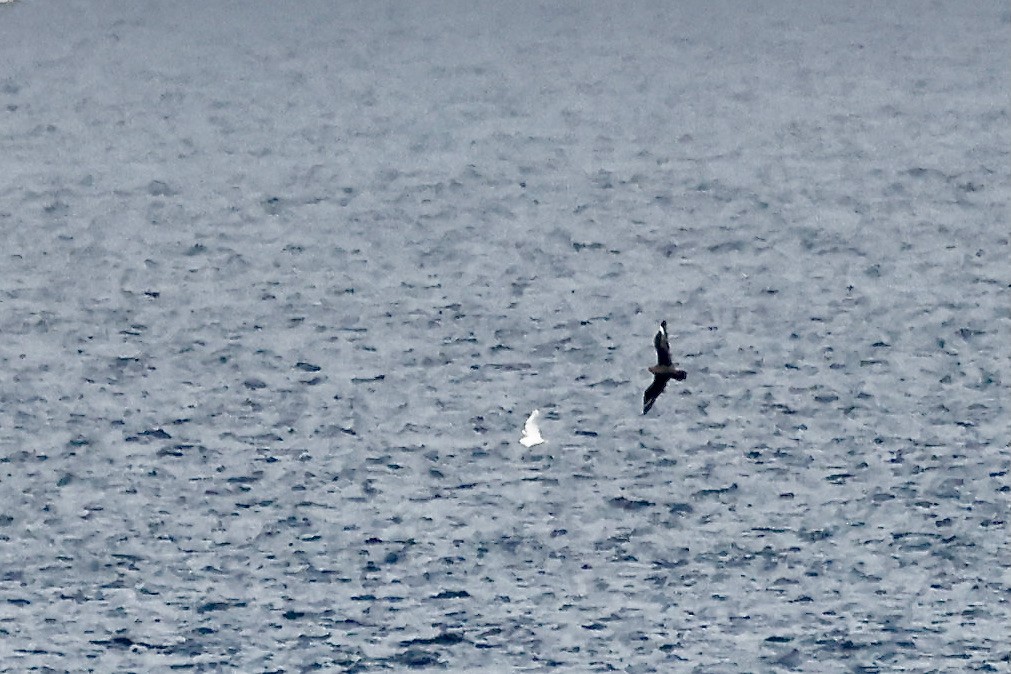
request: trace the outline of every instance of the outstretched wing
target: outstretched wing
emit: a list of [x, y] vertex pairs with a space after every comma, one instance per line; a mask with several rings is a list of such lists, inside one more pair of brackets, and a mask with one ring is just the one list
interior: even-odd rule
[[670, 349], [668, 339], [666, 333], [665, 326], [662, 326], [655, 336], [654, 343], [657, 353], [658, 365], [663, 366], [671, 366], [673, 365], [670, 353]]
[[541, 436], [537, 421], [540, 416], [539, 410], [534, 410], [526, 421], [521, 434], [520, 442], [526, 447], [530, 447], [544, 442], [543, 437]]
[[655, 375], [652, 383], [645, 391], [643, 400], [644, 404], [643, 410], [643, 414], [648, 413], [658, 397], [664, 390], [670, 377], [666, 375]]

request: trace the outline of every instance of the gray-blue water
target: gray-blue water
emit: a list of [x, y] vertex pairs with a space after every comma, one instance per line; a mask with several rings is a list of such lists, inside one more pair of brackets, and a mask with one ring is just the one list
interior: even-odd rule
[[[375, 671], [876, 672], [1008, 671], [1011, 556], [1007, 539], [1009, 471], [1009, 79], [1011, 14], [1005, 3], [576, 3], [111, 3], [22, 0], [0, 6], [0, 662], [3, 671]], [[640, 415], [657, 323], [669, 321], [675, 358], [690, 374]], [[545, 444], [525, 450], [517, 439], [532, 409], [542, 409]]]

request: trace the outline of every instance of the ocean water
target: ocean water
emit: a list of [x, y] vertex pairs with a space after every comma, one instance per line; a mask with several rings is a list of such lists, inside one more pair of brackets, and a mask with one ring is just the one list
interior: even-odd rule
[[[552, 3], [104, 2], [20, 0], [0, 8], [0, 671], [234, 671], [881, 672], [1007, 671], [1011, 664], [1011, 549], [1009, 545], [1009, 253], [1011, 13], [1003, 2], [933, 3]], [[688, 380], [670, 385], [647, 417], [639, 414], [660, 319]], [[518, 442], [521, 425], [539, 407], [546, 443], [526, 450]]]

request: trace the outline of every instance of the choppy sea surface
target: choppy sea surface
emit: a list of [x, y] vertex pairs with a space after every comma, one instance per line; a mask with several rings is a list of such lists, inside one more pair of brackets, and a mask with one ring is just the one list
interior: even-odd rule
[[[1005, 3], [553, 3], [103, 2], [22, 0], [0, 6], [0, 663], [2, 671], [375, 671], [872, 672], [1009, 671], [1009, 505], [1009, 80], [1011, 12]], [[690, 374], [640, 415], [659, 320], [669, 321], [674, 357]], [[539, 407], [546, 443], [526, 450], [518, 442], [521, 425]]]

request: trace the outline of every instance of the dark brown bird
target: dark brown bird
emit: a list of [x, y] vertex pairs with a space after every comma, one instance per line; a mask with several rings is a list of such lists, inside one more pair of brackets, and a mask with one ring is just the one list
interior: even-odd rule
[[644, 393], [643, 404], [643, 412], [644, 416], [650, 410], [659, 396], [664, 390], [669, 380], [683, 381], [687, 376], [686, 371], [677, 369], [672, 362], [666, 327], [666, 321], [662, 321], [659, 330], [653, 339], [657, 354], [658, 365], [647, 368], [654, 376], [653, 381]]

